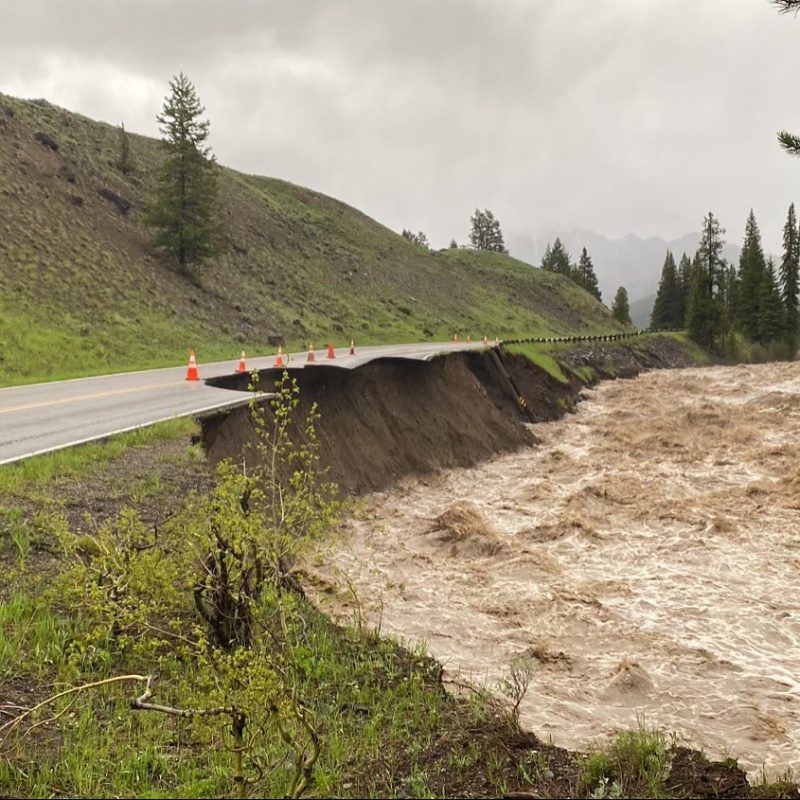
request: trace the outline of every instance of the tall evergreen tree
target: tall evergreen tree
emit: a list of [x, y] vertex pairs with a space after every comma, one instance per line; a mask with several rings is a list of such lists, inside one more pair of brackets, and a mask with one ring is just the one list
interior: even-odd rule
[[752, 339], [758, 338], [760, 326], [759, 320], [763, 295], [761, 289], [765, 279], [766, 263], [762, 248], [760, 234], [753, 210], [751, 210], [747, 220], [744, 240], [739, 261], [739, 287], [736, 314], [737, 325], [744, 335]]
[[206, 110], [201, 104], [194, 87], [182, 72], [169, 83], [171, 93], [165, 99], [161, 114], [157, 116], [166, 153], [159, 175], [147, 221], [155, 229], [154, 244], [175, 258], [183, 270], [192, 271], [215, 252], [213, 218], [216, 205], [216, 175], [213, 156], [206, 143], [209, 133], [209, 121], [200, 119]]
[[548, 271], [556, 272], [571, 278], [571, 261], [570, 256], [561, 240], [558, 236], [552, 245], [548, 243], [542, 259], [541, 268]]
[[651, 315], [650, 325], [654, 328], [679, 328], [683, 326], [684, 306], [683, 288], [676, 264], [672, 254], [668, 249], [664, 262], [656, 298]]
[[721, 323], [723, 318], [722, 307], [724, 296], [724, 285], [726, 278], [726, 264], [721, 255], [724, 244], [723, 236], [724, 232], [713, 213], [709, 212], [703, 223], [701, 239], [693, 267], [687, 310], [687, 325], [691, 337], [703, 346], [712, 346], [715, 335], [721, 332]]
[[703, 346], [709, 347], [713, 344], [715, 325], [712, 297], [709, 291], [709, 278], [704, 262], [698, 254], [693, 261], [690, 279], [690, 287], [687, 299], [686, 325], [690, 338]]
[[630, 315], [630, 310], [627, 292], [624, 286], [619, 286], [613, 302], [611, 311], [614, 318], [621, 323], [625, 325], [632, 326], [632, 321]]
[[587, 248], [583, 247], [573, 279], [600, 302], [602, 298], [598, 282], [591, 259], [587, 252]]
[[684, 252], [678, 266], [678, 271], [680, 279], [681, 295], [681, 326], [686, 326], [686, 315], [691, 282], [692, 264], [691, 258]]
[[776, 341], [784, 337], [786, 329], [785, 309], [781, 299], [776, 276], [775, 266], [771, 257], [762, 275], [762, 279], [758, 288], [759, 302], [759, 314], [757, 334], [755, 338], [763, 342], [769, 342]]
[[721, 227], [719, 222], [712, 212], [709, 212], [703, 223], [701, 239], [698, 250], [698, 254], [706, 270], [709, 289], [712, 295], [716, 294], [724, 278], [721, 273], [725, 262], [721, 255], [725, 242], [724, 237], [725, 229]]
[[739, 282], [736, 267], [732, 264], [726, 264], [722, 271], [722, 278], [721, 289], [719, 298], [721, 311], [718, 326], [718, 330], [724, 344], [725, 339], [733, 330], [735, 325], [739, 292]]
[[798, 310], [798, 300], [800, 261], [800, 235], [793, 202], [789, 208], [786, 222], [783, 233], [783, 246], [784, 250], [780, 268], [780, 285], [781, 295], [785, 310], [787, 340], [792, 348], [796, 350], [800, 336], [800, 314]]

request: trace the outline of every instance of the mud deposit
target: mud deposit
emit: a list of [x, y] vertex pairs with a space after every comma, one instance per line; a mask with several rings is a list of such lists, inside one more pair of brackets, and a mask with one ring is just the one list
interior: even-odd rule
[[[800, 768], [800, 363], [649, 372], [632, 380], [602, 383], [573, 416], [534, 427], [543, 444], [499, 456], [475, 468], [455, 469], [368, 497], [366, 507], [347, 523], [344, 537], [318, 560], [318, 578], [345, 587], [348, 575], [367, 621], [412, 642], [423, 640], [452, 676], [496, 686], [513, 657], [527, 654], [537, 666], [522, 712], [523, 723], [559, 745], [581, 749], [635, 723], [638, 715], [716, 756], [736, 755], [747, 770]], [[323, 607], [350, 619], [356, 610], [344, 590], [318, 594]]]

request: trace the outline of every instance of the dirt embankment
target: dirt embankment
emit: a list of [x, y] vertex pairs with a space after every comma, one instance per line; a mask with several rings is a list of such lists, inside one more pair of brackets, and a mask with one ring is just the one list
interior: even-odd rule
[[[557, 380], [523, 356], [496, 351], [461, 353], [424, 362], [390, 359], [372, 362], [352, 371], [330, 367], [296, 371], [303, 410], [317, 403], [322, 416], [317, 432], [322, 443], [321, 455], [330, 477], [346, 492], [358, 494], [385, 488], [404, 476], [428, 473], [440, 468], [472, 466], [498, 453], [508, 452], [536, 442], [534, 434], [521, 423], [557, 419], [574, 406], [587, 382], [568, 368], [591, 365], [594, 371], [589, 383], [606, 376], [633, 375], [643, 368], [684, 365], [687, 361], [678, 344], [665, 338], [644, 353], [620, 344], [577, 349], [559, 355], [571, 376], [569, 385]], [[211, 460], [252, 458], [255, 433], [248, 408], [240, 408], [203, 421], [203, 440]], [[216, 383], [232, 389], [246, 390], [249, 375], [224, 378]], [[261, 387], [271, 387], [279, 376], [278, 370], [266, 370], [261, 373]]]

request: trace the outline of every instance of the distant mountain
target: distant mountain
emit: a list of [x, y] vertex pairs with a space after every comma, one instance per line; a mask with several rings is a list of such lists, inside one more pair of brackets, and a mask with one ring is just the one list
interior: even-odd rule
[[645, 329], [649, 327], [652, 311], [656, 298], [656, 294], [654, 293], [630, 303], [630, 316], [635, 326], [640, 329]]
[[[667, 248], [672, 251], [677, 261], [684, 251], [692, 257], [698, 248], [700, 233], [690, 233], [676, 240], [668, 241], [656, 236], [644, 239], [631, 233], [622, 239], [611, 239], [588, 230], [574, 229], [563, 231], [551, 231], [541, 235], [513, 232], [506, 236], [506, 243], [513, 256], [539, 266], [546, 246], [558, 236], [566, 246], [573, 260], [577, 261], [582, 248], [586, 247], [594, 265], [604, 302], [610, 305], [618, 286], [625, 286], [632, 303], [656, 293]], [[731, 244], [726, 244], [723, 254], [729, 260], [738, 263], [740, 248]]]

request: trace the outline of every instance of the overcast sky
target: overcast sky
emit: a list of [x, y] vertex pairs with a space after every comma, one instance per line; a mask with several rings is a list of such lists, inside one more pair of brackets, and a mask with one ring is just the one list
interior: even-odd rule
[[747, 211], [753, 205], [768, 247], [777, 252], [788, 203], [800, 199], [800, 163], [779, 152], [774, 134], [783, 127], [800, 133], [800, 19], [780, 15], [764, 0], [236, 0], [0, 0], [0, 91], [22, 97], [41, 97], [84, 114], [152, 136], [169, 78], [182, 69], [194, 83], [211, 121], [211, 143], [220, 162], [244, 171], [281, 177], [341, 198], [394, 229], [423, 229], [436, 247], [467, 239], [469, 216], [476, 206], [492, 208], [507, 234], [584, 227], [615, 238], [630, 233], [674, 238], [699, 227], [705, 211], [715, 211], [735, 243], [741, 241]]

